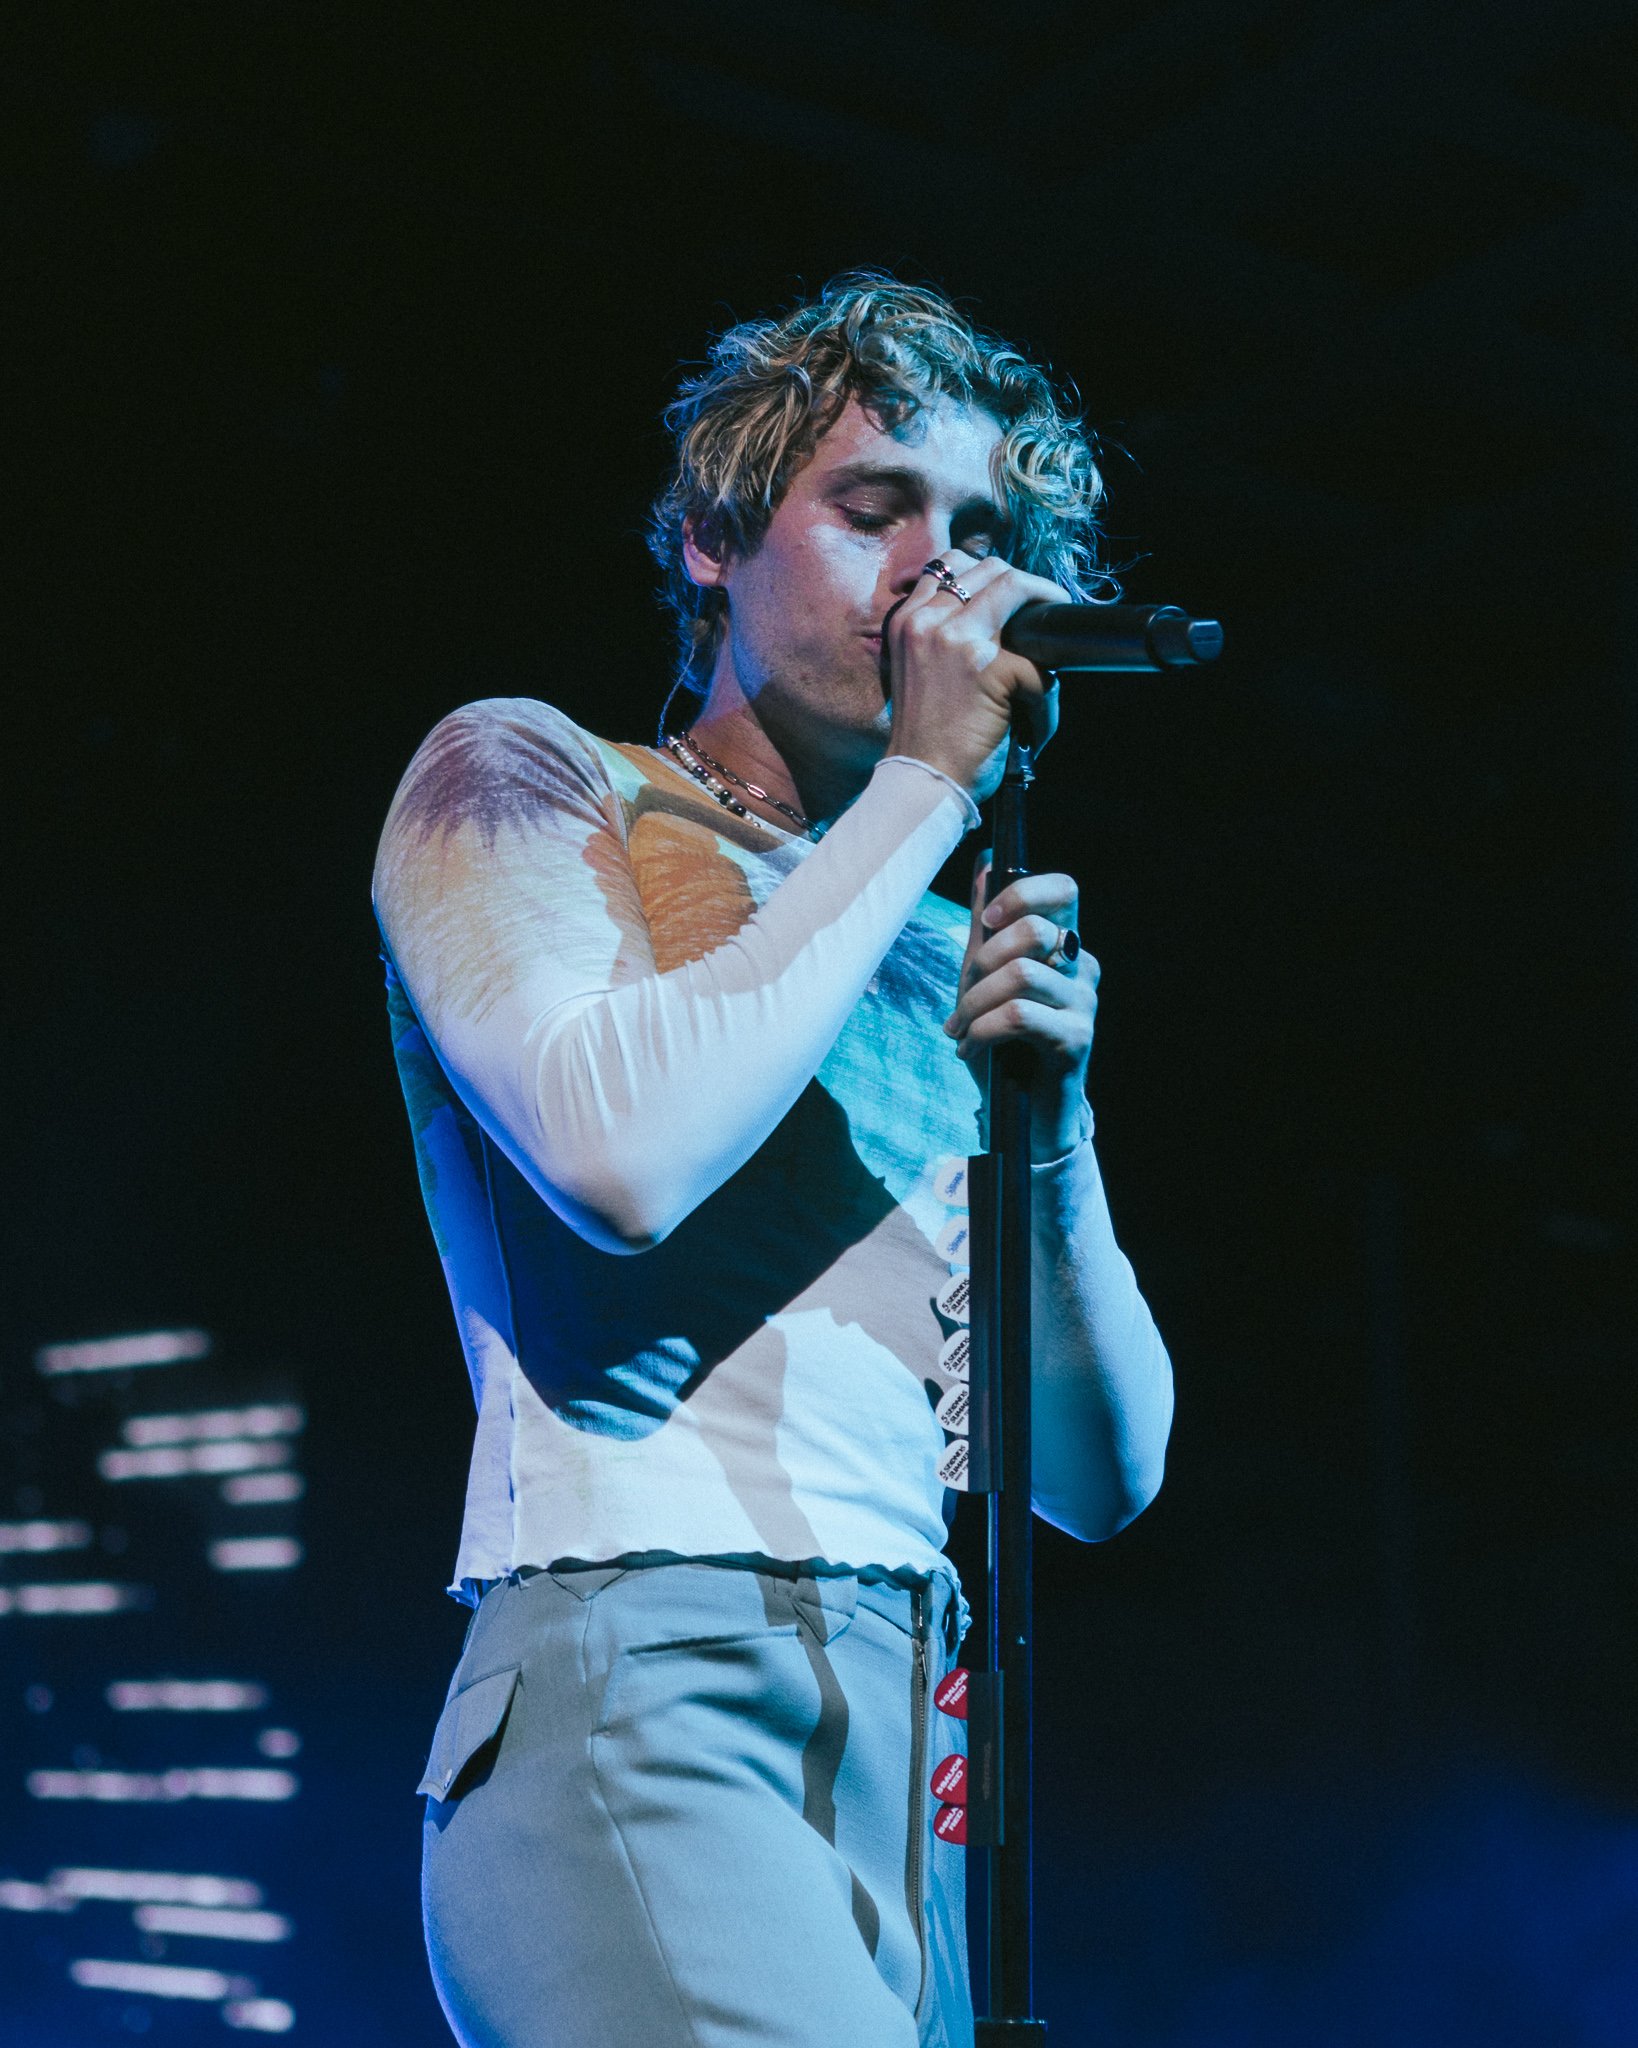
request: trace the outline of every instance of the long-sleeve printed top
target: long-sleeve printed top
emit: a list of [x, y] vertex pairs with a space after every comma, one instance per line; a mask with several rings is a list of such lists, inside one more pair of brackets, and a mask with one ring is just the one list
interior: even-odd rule
[[[954, 1004], [968, 918], [927, 888], [976, 815], [956, 785], [918, 762], [890, 758], [818, 844], [727, 813], [660, 752], [594, 739], [543, 702], [513, 698], [468, 705], [435, 727], [404, 775], [384, 831], [375, 874], [393, 1037], [427, 1211], [444, 1267], [478, 1411], [455, 1588], [528, 1566], [660, 1556], [768, 1559], [911, 1573], [946, 1571], [944, 1462], [960, 1426], [966, 1155], [975, 1148], [976, 1087], [941, 1026]], [[1090, 1140], [1035, 1172], [1036, 1507], [1081, 1535], [1106, 1535], [1153, 1492], [1170, 1414], [1170, 1366], [1111, 1228]]]

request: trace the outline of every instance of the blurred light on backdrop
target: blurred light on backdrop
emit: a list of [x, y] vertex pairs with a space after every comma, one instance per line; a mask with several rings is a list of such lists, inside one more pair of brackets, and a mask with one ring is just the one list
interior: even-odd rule
[[73, 1901], [86, 1900], [177, 1903], [206, 1907], [257, 1907], [264, 1898], [260, 1887], [248, 1880], [205, 1874], [69, 1867], [52, 1871], [47, 1881], [50, 1888]]
[[126, 1419], [120, 1433], [129, 1445], [176, 1444], [218, 1439], [275, 1437], [299, 1433], [305, 1427], [305, 1410], [296, 1404], [260, 1404], [242, 1408], [141, 1415]]
[[0, 1523], [0, 1554], [33, 1554], [88, 1547], [93, 1537], [90, 1525], [81, 1521], [32, 1521], [16, 1523]]
[[70, 1963], [71, 1979], [85, 1988], [132, 1991], [160, 1997], [213, 2001], [244, 1995], [255, 1987], [241, 1977], [230, 1978], [215, 1970], [182, 1966], [95, 1959], [78, 1959]]
[[285, 1570], [300, 1564], [303, 1554], [302, 1545], [296, 1539], [282, 1536], [265, 1537], [224, 1539], [209, 1544], [207, 1555], [211, 1566], [218, 1571]]
[[266, 1706], [269, 1692], [265, 1686], [228, 1680], [182, 1680], [166, 1678], [147, 1681], [116, 1681], [106, 1688], [107, 1703], [117, 1711], [227, 1712], [254, 1711]]
[[267, 1943], [287, 1941], [293, 1931], [291, 1922], [282, 1915], [265, 1912], [163, 1905], [144, 1905], [136, 1908], [132, 1918], [140, 1931], [151, 1935], [175, 1934], [202, 1938], [235, 1939]]
[[102, 1615], [149, 1605], [152, 1597], [148, 1588], [105, 1582], [64, 1582], [48, 1584], [25, 1584], [0, 1588], [0, 1615], [11, 1613], [30, 1615]]
[[255, 1505], [290, 1502], [300, 1499], [305, 1491], [305, 1480], [301, 1474], [288, 1471], [274, 1471], [240, 1475], [224, 1480], [220, 1489], [222, 1497], [229, 1505]]
[[149, 1449], [113, 1450], [102, 1453], [96, 1460], [101, 1477], [114, 1482], [146, 1478], [171, 1478], [233, 1472], [284, 1463], [290, 1455], [290, 1445], [281, 1441], [227, 1441], [207, 1441], [189, 1446], [162, 1446]]
[[54, 1888], [50, 1883], [36, 1884], [22, 1879], [0, 1879], [0, 1909], [21, 1912], [68, 1912], [73, 1910], [78, 1901]]
[[293, 2008], [284, 2002], [276, 1999], [260, 1998], [227, 2003], [222, 2010], [222, 2017], [230, 2027], [273, 2033], [288, 2032], [294, 2026], [295, 2016]]
[[105, 1770], [39, 1770], [28, 1773], [25, 1785], [35, 1799], [90, 1800], [111, 1803], [172, 1803], [189, 1799], [281, 1801], [295, 1797], [300, 1782], [289, 1772], [251, 1768], [176, 1767], [160, 1773]]
[[[245, 1944], [244, 1961], [275, 1952], [288, 1982], [301, 1968], [297, 1922], [266, 1902], [300, 1870], [302, 1838], [287, 1817], [302, 1783], [285, 1764], [303, 1748], [296, 1728], [244, 1723], [268, 1715], [281, 1688], [255, 1669], [282, 1641], [268, 1624], [304, 1553], [290, 1506], [304, 1496], [304, 1478], [290, 1466], [308, 1415], [288, 1374], [221, 1361], [211, 1334], [192, 1326], [41, 1346], [32, 1357], [56, 1397], [0, 1443], [11, 1459], [10, 1518], [0, 1522], [0, 1570], [23, 1568], [25, 1581], [0, 1583], [0, 1615], [30, 1667], [20, 1672], [24, 1743], [0, 1788], [7, 1868], [0, 1880], [0, 1921], [15, 1928], [0, 1956], [0, 1982], [43, 2000], [117, 1994], [102, 2022], [141, 2032], [160, 2023], [147, 2001], [214, 2008], [221, 2024], [243, 2032], [286, 2033], [296, 2025], [295, 2007], [234, 1970], [231, 1943]], [[174, 1869], [173, 1859], [213, 1860], [222, 1836], [275, 1876], [265, 1882]], [[20, 1921], [87, 1915], [86, 1956], [30, 1941]], [[138, 1584], [63, 1575], [92, 1547], [123, 1555]], [[166, 1960], [168, 1944], [208, 1941], [230, 1959], [221, 1970]], [[155, 1407], [151, 1379], [133, 1383], [130, 1368], [168, 1368], [165, 1406]], [[171, 1715], [186, 1715], [191, 1759], [176, 1764]], [[144, 1499], [132, 1481], [208, 1481]], [[108, 1485], [118, 1486], [129, 1508], [110, 1515]]]
[[34, 1356], [38, 1371], [49, 1376], [69, 1373], [115, 1371], [138, 1367], [157, 1366], [204, 1358], [211, 1352], [211, 1338], [201, 1329], [155, 1331], [43, 1346]]

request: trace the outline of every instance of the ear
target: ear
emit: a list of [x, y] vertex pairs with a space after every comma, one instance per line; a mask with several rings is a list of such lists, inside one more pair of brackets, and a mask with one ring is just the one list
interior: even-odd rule
[[712, 553], [692, 521], [685, 521], [683, 527], [683, 564], [688, 578], [697, 588], [720, 589], [725, 585], [727, 564], [726, 551]]

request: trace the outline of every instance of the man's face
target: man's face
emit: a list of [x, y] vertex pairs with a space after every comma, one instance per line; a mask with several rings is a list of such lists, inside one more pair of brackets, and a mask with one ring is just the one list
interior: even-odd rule
[[885, 431], [851, 401], [791, 483], [755, 553], [717, 565], [691, 553], [690, 568], [728, 592], [727, 658], [735, 682], [776, 744], [866, 764], [879, 755], [889, 735], [890, 715], [883, 678], [881, 628], [888, 609], [911, 592], [926, 561], [952, 547], [979, 554], [1005, 551], [1008, 536], [990, 470], [1002, 431], [992, 416], [940, 399], [895, 431]]

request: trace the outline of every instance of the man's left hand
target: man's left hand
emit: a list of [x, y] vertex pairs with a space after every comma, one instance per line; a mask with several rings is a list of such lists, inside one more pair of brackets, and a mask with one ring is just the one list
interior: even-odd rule
[[961, 972], [959, 1000], [944, 1028], [956, 1039], [959, 1056], [983, 1069], [983, 1054], [996, 1045], [1024, 1044], [1036, 1055], [1032, 1093], [1032, 1155], [1038, 1162], [1060, 1157], [1078, 1144], [1085, 1128], [1085, 1089], [1097, 1001], [1099, 963], [1083, 948], [1073, 962], [1062, 962], [1061, 934], [1076, 929], [1078, 891], [1074, 880], [1063, 874], [1032, 874], [1009, 885], [986, 907], [987, 860], [981, 859], [974, 876], [972, 925]]

